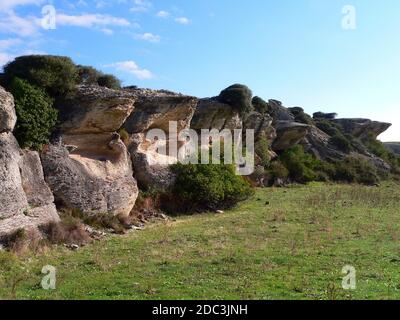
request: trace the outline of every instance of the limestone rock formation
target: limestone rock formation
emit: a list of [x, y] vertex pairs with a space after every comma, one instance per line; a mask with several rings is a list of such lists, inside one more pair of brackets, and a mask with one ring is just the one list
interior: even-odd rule
[[[198, 100], [193, 97], [174, 93], [167, 91], [160, 91], [144, 89], [132, 89], [127, 91], [135, 98], [135, 111], [129, 116], [124, 125], [124, 129], [131, 135], [129, 150], [131, 154], [135, 177], [141, 185], [147, 188], [151, 187], [159, 189], [167, 189], [173, 184], [175, 177], [171, 171], [169, 165], [177, 162], [177, 157], [173, 155], [160, 156], [158, 148], [162, 146], [168, 150], [171, 139], [177, 139], [177, 136], [170, 132], [170, 121], [176, 124], [171, 129], [179, 133], [181, 130], [189, 128]], [[155, 141], [146, 139], [146, 134], [152, 129], [160, 129], [165, 133], [165, 137], [160, 137]], [[177, 144], [178, 149], [183, 144]]]
[[371, 135], [375, 139], [393, 125], [389, 123], [374, 121], [367, 119], [334, 119], [332, 121], [338, 124], [343, 128], [344, 132], [352, 135], [355, 137], [363, 139]]
[[14, 100], [12, 95], [4, 90], [1, 86], [0, 89], [0, 132], [4, 132], [11, 131], [13, 130], [17, 120], [14, 105]]
[[46, 180], [50, 186], [55, 196], [57, 204], [64, 207], [77, 209], [88, 215], [100, 213], [114, 215], [128, 215], [135, 204], [138, 194], [137, 184], [133, 176], [131, 161], [126, 147], [116, 132], [123, 124], [134, 108], [134, 98], [122, 92], [100, 87], [79, 86], [74, 97], [66, 101], [60, 109], [62, 122], [58, 130], [58, 141], [56, 141], [41, 153]]
[[26, 150], [21, 150], [11, 131], [13, 130], [16, 119], [13, 101], [11, 95], [7, 93], [0, 86], [0, 199], [0, 238], [21, 228], [33, 228], [59, 219], [54, 203], [53, 195], [44, 180], [42, 167], [38, 153]]
[[310, 126], [308, 125], [290, 121], [278, 121], [275, 126], [276, 126], [277, 137], [273, 143], [272, 148], [275, 151], [282, 151], [290, 148], [299, 143], [302, 139], [306, 137], [310, 130]]

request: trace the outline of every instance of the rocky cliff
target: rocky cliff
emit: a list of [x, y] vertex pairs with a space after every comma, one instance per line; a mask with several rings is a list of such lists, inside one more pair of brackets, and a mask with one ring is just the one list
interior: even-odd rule
[[[36, 152], [20, 149], [12, 133], [16, 120], [12, 96], [0, 87], [0, 236], [22, 227], [32, 227], [58, 219], [56, 208], [76, 209], [87, 215], [106, 214], [113, 216], [130, 214], [138, 196], [138, 186], [145, 188], [168, 189], [173, 183], [175, 178], [169, 168], [170, 164], [178, 162], [175, 156], [159, 156], [159, 148], [169, 148], [174, 142], [174, 131], [210, 129], [254, 129], [256, 142], [265, 141], [267, 150], [256, 151], [256, 165], [262, 168], [262, 159], [267, 155], [269, 159], [274, 159], [282, 152], [298, 144], [303, 145], [305, 150], [321, 160], [338, 161], [349, 155], [334, 143], [332, 134], [317, 127], [317, 123], [312, 119], [304, 121], [276, 100], [265, 101], [257, 97], [253, 98], [250, 90], [246, 86], [234, 85], [221, 92], [221, 96], [201, 99], [167, 91], [132, 88], [113, 90], [96, 86], [79, 86], [74, 95], [59, 104], [60, 118], [58, 127], [50, 144], [44, 147], [40, 155]], [[388, 128], [390, 124], [363, 119], [332, 119], [326, 120], [345, 135], [351, 135], [357, 141], [370, 136], [376, 137]], [[360, 154], [382, 170], [390, 171], [390, 164], [370, 153], [361, 143], [354, 152]], [[162, 129], [165, 135], [149, 137], [148, 133], [153, 129]], [[176, 121], [176, 127], [170, 127], [170, 121]], [[182, 146], [185, 142], [180, 142], [176, 147]]]
[[0, 238], [21, 228], [34, 228], [47, 223], [58, 220], [58, 216], [54, 202], [54, 198], [50, 189], [44, 180], [43, 171], [39, 155], [37, 152], [26, 150], [21, 150], [17, 142], [12, 133], [16, 120], [13, 98], [0, 87]]

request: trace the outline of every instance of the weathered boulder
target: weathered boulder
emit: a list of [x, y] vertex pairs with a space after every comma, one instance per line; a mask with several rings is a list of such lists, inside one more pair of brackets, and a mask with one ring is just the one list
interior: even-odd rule
[[310, 126], [310, 129], [305, 138], [301, 142], [305, 150], [313, 155], [318, 159], [323, 160], [339, 160], [346, 156], [345, 154], [330, 143], [331, 137], [327, 134], [321, 130], [314, 126]]
[[275, 124], [277, 137], [274, 141], [272, 147], [273, 151], [282, 151], [290, 148], [297, 144], [306, 137], [310, 130], [310, 126], [308, 125], [290, 121], [279, 121]]
[[14, 100], [12, 95], [4, 90], [0, 85], [0, 132], [3, 132], [12, 131], [16, 123], [16, 114], [14, 106]]
[[235, 108], [228, 104], [220, 102], [214, 98], [209, 99], [203, 99], [199, 100], [197, 107], [192, 119], [190, 127], [195, 130], [199, 130], [206, 129], [210, 130], [212, 129], [216, 129], [220, 131], [224, 129], [234, 130], [235, 129], [241, 129], [243, 126], [242, 118], [239, 111]]
[[280, 101], [272, 99], [268, 101], [269, 111], [269, 112], [272, 117], [274, 121], [274, 124], [280, 121], [288, 121], [293, 122], [295, 121], [295, 117], [290, 112], [288, 108], [284, 107]]
[[63, 207], [77, 209], [88, 215], [97, 214], [128, 215], [135, 204], [138, 194], [137, 182], [133, 177], [131, 161], [126, 147], [116, 132], [123, 124], [134, 108], [134, 98], [122, 91], [113, 90], [101, 87], [85, 86], [79, 86], [75, 95], [59, 107], [62, 121], [58, 129], [58, 141], [54, 141], [42, 154], [42, 159], [46, 180], [54, 194], [57, 204]]
[[383, 122], [374, 121], [367, 119], [335, 119], [330, 121], [332, 121], [340, 125], [345, 133], [351, 134], [355, 137], [362, 139], [370, 136], [375, 139], [389, 128], [393, 125], [392, 124]]
[[12, 96], [0, 88], [0, 121], [1, 125], [0, 142], [0, 238], [17, 230], [23, 228], [27, 229], [34, 228], [47, 223], [59, 220], [54, 201], [53, 195], [44, 180], [43, 172], [39, 156], [37, 152], [25, 150], [21, 150], [15, 138], [11, 132], [13, 130], [16, 120], [14, 106]]
[[[126, 158], [124, 160], [124, 153], [110, 152], [106, 154], [97, 153], [91, 157], [87, 154], [81, 153], [80, 147], [70, 154], [66, 147], [61, 145], [50, 145], [46, 151], [42, 154], [42, 161], [46, 176], [46, 180], [50, 186], [55, 196], [57, 204], [62, 207], [78, 209], [83, 213], [87, 215], [99, 214], [122, 215], [128, 215], [134, 206], [138, 195], [138, 190], [136, 182], [132, 175], [129, 163]], [[114, 143], [123, 149], [120, 141], [116, 140], [109, 141], [110, 147]]]
[[[189, 128], [198, 100], [193, 97], [166, 91], [160, 91], [144, 89], [132, 89], [127, 91], [136, 99], [134, 111], [127, 120], [124, 125], [124, 129], [131, 135], [129, 149], [131, 155], [134, 171], [134, 175], [140, 185], [146, 188], [150, 187], [164, 190], [169, 188], [175, 182], [175, 176], [169, 168], [170, 164], [176, 163], [178, 159], [176, 155], [160, 155], [159, 148], [161, 145], [167, 149], [172, 139], [177, 139], [176, 133], [170, 131], [170, 122], [174, 123], [171, 129], [176, 129], [177, 133]], [[150, 129], [160, 129], [165, 133], [165, 137], [160, 137], [155, 141], [146, 139], [146, 136]], [[179, 148], [184, 144], [181, 143], [176, 146]]]

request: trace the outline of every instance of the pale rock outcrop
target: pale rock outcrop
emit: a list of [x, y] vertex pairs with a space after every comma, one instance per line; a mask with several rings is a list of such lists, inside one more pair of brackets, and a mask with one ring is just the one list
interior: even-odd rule
[[335, 147], [331, 145], [330, 141], [332, 136], [330, 136], [318, 128], [314, 126], [310, 126], [310, 129], [305, 138], [301, 142], [305, 150], [313, 155], [318, 159], [323, 160], [339, 160], [345, 157], [344, 153]]
[[234, 130], [235, 129], [241, 129], [243, 125], [242, 117], [237, 109], [230, 105], [225, 103], [220, 102], [215, 98], [211, 98], [209, 99], [201, 99], [198, 104], [195, 113], [191, 122], [191, 128], [198, 131], [204, 129], [216, 129], [220, 131], [224, 129]]
[[300, 123], [289, 121], [279, 121], [275, 124], [277, 136], [273, 143], [272, 148], [275, 151], [282, 151], [290, 148], [298, 144], [300, 141], [306, 137], [310, 130], [310, 126]]
[[14, 105], [13, 100], [11, 95], [7, 93], [0, 87], [0, 197], [0, 238], [21, 228], [34, 228], [47, 223], [60, 220], [55, 207], [53, 195], [44, 180], [42, 167], [38, 153], [26, 150], [21, 150], [15, 138], [12, 133], [16, 120]]
[[[170, 143], [172, 139], [177, 139], [178, 137], [170, 131], [170, 122], [175, 123], [177, 133], [189, 128], [198, 100], [193, 97], [162, 90], [136, 89], [126, 89], [126, 91], [135, 98], [135, 109], [125, 122], [124, 128], [131, 136], [129, 148], [131, 155], [134, 171], [134, 176], [143, 187], [151, 187], [164, 190], [169, 188], [175, 182], [175, 177], [169, 167], [170, 164], [176, 163], [178, 159], [176, 155], [172, 155], [168, 153]], [[155, 141], [151, 141], [145, 138], [150, 129], [160, 129], [165, 133], [165, 137], [160, 137]], [[164, 146], [167, 151], [167, 155], [160, 155], [158, 146]], [[177, 145], [178, 149], [183, 146], [182, 142]]]
[[272, 100], [268, 100], [269, 112], [272, 117], [274, 121], [274, 124], [280, 121], [285, 121], [294, 122], [295, 118], [286, 107], [283, 106], [281, 101], [270, 99]]
[[11, 131], [13, 130], [17, 120], [14, 105], [14, 100], [12, 95], [4, 90], [1, 86], [0, 89], [0, 132], [4, 132]]
[[373, 121], [369, 119], [334, 119], [333, 122], [339, 124], [342, 128], [344, 132], [352, 135], [360, 139], [367, 138], [369, 134], [371, 137], [375, 139], [381, 134], [391, 127], [393, 124], [383, 122]]
[[42, 154], [42, 159], [46, 180], [50, 186], [55, 196], [57, 204], [63, 207], [77, 209], [88, 215], [97, 214], [128, 215], [135, 204], [138, 194], [137, 182], [133, 177], [131, 161], [126, 147], [116, 132], [120, 129], [124, 122], [134, 109], [134, 98], [126, 93], [101, 87], [79, 86], [75, 96], [64, 103], [60, 110], [62, 122], [58, 129], [58, 141], [54, 141]]

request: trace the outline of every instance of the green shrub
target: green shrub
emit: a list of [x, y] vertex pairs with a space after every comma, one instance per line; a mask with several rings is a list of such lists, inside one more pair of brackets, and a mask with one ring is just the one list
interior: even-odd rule
[[243, 114], [244, 114], [252, 110], [252, 93], [250, 89], [244, 85], [236, 84], [227, 88], [221, 92], [218, 98], [219, 101], [230, 105]]
[[317, 176], [314, 171], [318, 164], [318, 162], [312, 155], [305, 153], [303, 148], [301, 145], [297, 145], [289, 149], [284, 151], [279, 157], [279, 159], [286, 168], [288, 169], [290, 178], [296, 181], [301, 183], [305, 183], [316, 180]]
[[310, 125], [314, 125], [314, 121], [311, 117], [311, 116], [305, 113], [303, 108], [299, 107], [295, 107], [291, 108], [288, 108], [288, 110], [292, 113], [295, 118], [295, 121], [301, 123], [307, 124]]
[[313, 118], [316, 119], [323, 119], [332, 120], [336, 118], [337, 117], [337, 113], [329, 113], [317, 112], [313, 114]]
[[349, 156], [342, 161], [338, 161], [335, 163], [336, 171], [334, 175], [334, 180], [353, 183], [359, 183], [371, 185], [379, 183], [379, 178], [376, 167], [367, 160], [360, 156]]
[[77, 71], [79, 79], [79, 83], [81, 84], [90, 85], [98, 84], [98, 78], [104, 74], [91, 66], [86, 66], [78, 65], [77, 67]]
[[344, 152], [345, 153], [350, 153], [353, 149], [352, 144], [344, 135], [340, 134], [336, 134], [332, 136], [330, 140], [330, 143], [339, 149], [339, 150]]
[[261, 98], [257, 96], [252, 99], [252, 103], [254, 110], [262, 114], [268, 113], [269, 111], [269, 106], [267, 102]]
[[255, 151], [256, 155], [260, 158], [261, 162], [260, 165], [266, 167], [268, 166], [270, 161], [269, 148], [269, 143], [266, 137], [263, 135], [255, 144]]
[[22, 56], [7, 64], [4, 68], [4, 72], [7, 84], [10, 84], [15, 77], [26, 80], [30, 83], [40, 88], [45, 89], [50, 96], [54, 98], [67, 95], [70, 92], [74, 90], [75, 86], [78, 82], [78, 77], [77, 68], [70, 58], [66, 57], [45, 55], [32, 55], [28, 56]]
[[289, 172], [287, 168], [279, 161], [274, 161], [270, 163], [267, 170], [268, 174], [272, 180], [281, 179], [286, 180], [289, 176]]
[[45, 91], [29, 84], [27, 81], [16, 78], [12, 81], [10, 88], [15, 100], [15, 105], [17, 116], [17, 122], [14, 133], [21, 147], [26, 148], [30, 148], [40, 150], [42, 146], [48, 142], [51, 134], [57, 122], [57, 111], [53, 107], [53, 100], [47, 95]]
[[116, 90], [121, 89], [121, 84], [120, 80], [115, 77], [115, 76], [107, 74], [108, 75], [102, 75], [98, 78], [97, 82], [99, 86], [105, 87]]
[[178, 209], [183, 212], [193, 212], [203, 210], [213, 210], [232, 207], [238, 202], [244, 200], [253, 194], [253, 190], [248, 183], [240, 176], [236, 175], [235, 168], [233, 165], [216, 165], [212, 164], [202, 165], [192, 165], [176, 164], [171, 167], [172, 171], [176, 174], [177, 178], [174, 186], [172, 192], [175, 202], [180, 204]]
[[397, 167], [399, 162], [398, 161], [399, 158], [385, 146], [382, 142], [378, 140], [371, 134], [370, 133], [367, 137], [362, 140], [363, 143], [367, 148], [370, 152], [384, 160], [390, 164], [395, 167]]

